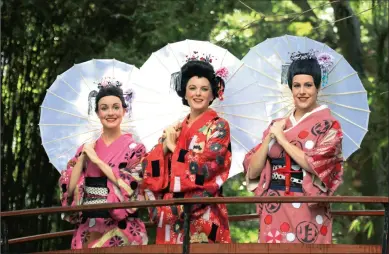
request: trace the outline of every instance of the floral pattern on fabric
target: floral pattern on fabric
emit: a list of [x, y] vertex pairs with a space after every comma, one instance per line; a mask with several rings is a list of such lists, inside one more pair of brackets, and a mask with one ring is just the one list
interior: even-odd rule
[[[313, 173], [303, 169], [302, 192], [291, 192], [287, 194], [282, 190], [276, 190], [269, 188], [272, 176], [272, 169], [269, 159], [279, 159], [285, 157], [285, 150], [276, 142], [269, 147], [268, 159], [259, 179], [253, 180], [249, 178], [250, 191], [254, 192], [256, 196], [283, 196], [287, 195], [296, 197], [303, 196], [331, 196], [342, 181], [343, 168], [342, 163], [343, 159], [341, 146], [342, 142], [342, 131], [339, 123], [332, 116], [328, 108], [322, 106], [312, 112], [307, 114], [297, 123], [292, 115], [286, 122], [285, 136], [289, 142], [304, 151], [306, 159]], [[332, 244], [332, 217], [329, 211], [329, 206], [325, 204], [309, 203], [297, 203], [283, 203], [257, 204], [257, 210], [260, 220], [260, 225], [258, 242], [265, 243], [279, 243]], [[261, 146], [261, 143], [247, 154], [243, 163], [245, 169], [246, 179], [249, 171], [249, 165], [253, 155]], [[266, 137], [269, 132], [269, 127], [262, 136]]]
[[[217, 116], [216, 112], [209, 110], [189, 126], [184, 119], [175, 152], [164, 156], [161, 144], [156, 145], [143, 161], [145, 173], [144, 179], [145, 196], [147, 200], [198, 197], [221, 197], [221, 186], [227, 180], [231, 163], [230, 129], [227, 121]], [[231, 243], [227, 210], [224, 204], [219, 205], [193, 205], [190, 227], [191, 243]], [[156, 244], [177, 244], [183, 242], [183, 206], [167, 206], [150, 208], [150, 218], [157, 223], [157, 231]]]
[[[110, 218], [83, 218], [81, 213], [65, 214], [64, 219], [76, 225], [75, 232], [73, 236], [71, 248], [76, 249], [87, 247], [91, 248], [140, 244], [147, 244], [148, 240], [145, 225], [140, 219], [131, 217], [137, 210], [132, 208], [130, 209], [113, 209], [109, 211]], [[108, 203], [145, 200], [143, 194], [139, 187], [142, 183], [143, 177], [143, 173], [140, 164], [141, 157], [145, 154], [145, 148], [143, 144], [135, 142], [131, 135], [127, 134], [121, 136], [109, 146], [105, 145], [101, 138], [96, 141], [95, 150], [100, 159], [112, 167], [114, 175], [118, 181], [118, 186], [107, 179], [107, 184], [108, 194], [106, 198]], [[71, 206], [82, 205], [85, 199], [85, 177], [104, 177], [103, 173], [96, 165], [88, 162], [82, 171], [73, 195], [69, 196], [68, 187], [73, 168], [76, 164], [83, 147], [81, 146], [77, 151], [75, 156], [69, 161], [67, 169], [62, 171], [59, 181], [60, 186], [61, 202], [63, 206]], [[99, 234], [98, 240], [91, 236]]]

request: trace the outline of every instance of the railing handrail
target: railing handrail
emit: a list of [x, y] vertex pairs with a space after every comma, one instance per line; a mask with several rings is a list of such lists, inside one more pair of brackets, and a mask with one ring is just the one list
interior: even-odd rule
[[[73, 230], [69, 230], [54, 232], [40, 234], [22, 237], [10, 239], [8, 241], [9, 244], [16, 244], [33, 241], [66, 236], [71, 236], [74, 232], [74, 228]], [[350, 211], [334, 210], [330, 212], [334, 216], [347, 216], [351, 217], [352, 216], [384, 216], [384, 210], [358, 210]], [[228, 216], [229, 222], [233, 222], [251, 220], [257, 220], [260, 218], [256, 212], [251, 214], [233, 215]], [[156, 226], [156, 223], [148, 221], [144, 222], [146, 227], [151, 227]]]
[[374, 203], [389, 204], [389, 197], [379, 196], [342, 196], [320, 197], [314, 197], [275, 196], [271, 197], [219, 197], [197, 198], [181, 198], [166, 200], [144, 201], [137, 201], [125, 202], [102, 204], [84, 205], [64, 207], [59, 206], [57, 207], [39, 208], [9, 211], [0, 212], [0, 218], [33, 215], [39, 215], [63, 212], [76, 212], [102, 210], [116, 209], [139, 208], [143, 208], [159, 206], [190, 205], [195, 204], [217, 204], [222, 203], [226, 204], [239, 203], [292, 203], [296, 202], [303, 203], [368, 203]]
[[[194, 204], [216, 204], [223, 203], [227, 204], [236, 203], [305, 203], [381, 203], [385, 207], [384, 218], [384, 227], [382, 247], [382, 253], [387, 254], [388, 250], [389, 212], [389, 197], [375, 196], [342, 196], [320, 197], [310, 197], [279, 196], [275, 197], [220, 197], [198, 198], [185, 198], [166, 200], [144, 201], [139, 201], [115, 203], [105, 204], [87, 205], [67, 207], [57, 207], [30, 209], [15, 211], [0, 212], [0, 218], [31, 215], [38, 215], [62, 212], [74, 212], [116, 209], [139, 208], [162, 206], [184, 205], [184, 239], [182, 247], [182, 253], [189, 254], [190, 242], [190, 235], [189, 231], [191, 215], [190, 207]], [[4, 239], [4, 245], [8, 251], [9, 240], [8, 242], [7, 232]], [[40, 236], [32, 236], [32, 238], [36, 238]]]
[[[227, 244], [223, 243], [206, 244], [196, 243], [191, 245], [191, 253], [195, 254], [216, 253], [232, 253], [236, 254], [249, 253], [286, 253], [290, 254], [313, 253], [318, 253], [337, 254], [341, 253], [354, 254], [364, 254], [368, 253], [373, 254], [377, 254], [382, 253], [382, 248], [378, 245], [360, 245], [338, 244], [312, 244], [290, 243], [285, 244], [263, 243], [252, 243], [248, 244], [244, 243], [231, 243]], [[164, 244], [162, 245], [136, 245], [121, 247], [113, 247], [94, 249], [59, 250], [44, 252], [41, 254], [75, 254], [98, 253], [102, 254], [135, 253], [140, 253], [144, 254], [151, 253], [164, 253], [179, 254], [182, 247], [177, 244]]]

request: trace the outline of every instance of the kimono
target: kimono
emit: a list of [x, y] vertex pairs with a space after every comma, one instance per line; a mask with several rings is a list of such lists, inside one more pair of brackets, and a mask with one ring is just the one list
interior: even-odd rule
[[[144, 196], [140, 191], [140, 187], [142, 180], [142, 172], [140, 164], [140, 160], [145, 153], [145, 148], [143, 144], [135, 142], [130, 134], [126, 134], [121, 136], [111, 144], [108, 147], [100, 137], [96, 142], [95, 149], [97, 156], [111, 167], [114, 175], [118, 181], [118, 186], [110, 181], [100, 169], [94, 163], [87, 161], [83, 168], [72, 197], [67, 192], [72, 170], [78, 159], [81, 154], [83, 146], [79, 148], [75, 156], [68, 162], [67, 169], [61, 172], [61, 176], [59, 180], [62, 206], [72, 206], [103, 203], [109, 203], [144, 200]], [[67, 214], [64, 219], [76, 225], [71, 244], [72, 249], [134, 245], [143, 245], [147, 244], [148, 240], [144, 223], [138, 218], [137, 209], [129, 208], [131, 209], [114, 209], [107, 211], [89, 211], [71, 214]], [[89, 241], [92, 235], [94, 240], [97, 234], [98, 240]]]
[[[164, 156], [161, 140], [143, 160], [144, 178], [145, 197], [149, 200], [161, 199], [166, 200], [177, 198], [208, 197], [222, 197], [221, 186], [227, 180], [231, 163], [230, 129], [227, 121], [219, 117], [215, 111], [207, 110], [197, 120], [190, 125], [187, 124], [187, 117], [182, 124], [182, 129], [178, 138], [175, 151]], [[197, 204], [192, 205], [190, 227], [190, 243], [231, 243], [226, 204], [206, 205]], [[157, 224], [156, 244], [178, 244], [183, 242], [183, 228], [184, 220], [183, 206], [166, 206], [150, 208], [150, 219]]]
[[[326, 105], [322, 105], [302, 117], [298, 122], [295, 119], [292, 113], [286, 122], [285, 137], [289, 142], [304, 151], [306, 160], [310, 167], [311, 173], [302, 168], [296, 163], [291, 158], [275, 140], [270, 141], [266, 164], [259, 178], [252, 180], [248, 178], [249, 164], [254, 153], [260, 148], [261, 144], [254, 148], [246, 155], [243, 163], [249, 190], [254, 192], [256, 196], [331, 196], [342, 181], [343, 169], [342, 164], [343, 158], [341, 148], [343, 134], [339, 123], [332, 115]], [[279, 203], [257, 204], [257, 210], [260, 221], [260, 225], [258, 242], [267, 243], [289, 243], [320, 244], [331, 244], [332, 238], [332, 217], [330, 213], [328, 204], [314, 203], [297, 203]], [[263, 133], [263, 139], [268, 135], [270, 127]]]

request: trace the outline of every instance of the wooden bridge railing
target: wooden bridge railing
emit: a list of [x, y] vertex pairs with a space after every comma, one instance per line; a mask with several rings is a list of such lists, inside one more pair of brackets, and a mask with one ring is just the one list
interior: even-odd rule
[[[8, 240], [8, 244], [18, 244], [38, 240], [42, 240], [73, 235], [74, 230], [67, 230], [65, 231], [47, 233], [30, 236], [15, 238]], [[331, 211], [332, 216], [345, 216], [349, 217], [364, 216], [384, 216], [384, 210], [356, 210], [352, 211]], [[233, 222], [251, 220], [258, 220], [258, 214], [245, 214], [243, 215], [232, 215], [228, 217], [229, 222]], [[144, 222], [147, 229], [156, 226], [156, 224], [152, 222]]]
[[[368, 203], [383, 204], [384, 211], [371, 210], [369, 211], [334, 211], [331, 213], [335, 215], [352, 216], [384, 216], [384, 229], [381, 249], [383, 253], [388, 254], [389, 210], [389, 198], [385, 197], [367, 196], [363, 197], [349, 196], [336, 196], [334, 197], [228, 197], [206, 198], [175, 199], [169, 200], [144, 201], [126, 202], [111, 204], [86, 205], [73, 207], [57, 207], [30, 209], [24, 210], [1, 212], [0, 216], [3, 220], [9, 217], [14, 217], [38, 215], [65, 212], [74, 212], [104, 210], [120, 208], [144, 208], [158, 206], [163, 206], [184, 205], [185, 216], [184, 219], [184, 241], [182, 247], [182, 253], [189, 253], [190, 247], [189, 234], [190, 212], [190, 208], [192, 204], [214, 204], [223, 203], [228, 204], [235, 203], [293, 203], [297, 202], [304, 203]], [[337, 253], [332, 251], [340, 251], [345, 248], [351, 253], [365, 253], [360, 251], [364, 251], [368, 249], [373, 252], [368, 253], [379, 253], [376, 247], [374, 252], [374, 246], [343, 245], [318, 245], [315, 247], [310, 247], [299, 245], [287, 244], [288, 248], [296, 249], [302, 253], [314, 253], [312, 249], [318, 250], [316, 253]], [[229, 253], [239, 253], [243, 249], [250, 252], [250, 250], [260, 251], [258, 248], [269, 251], [256, 253], [276, 253], [276, 248], [279, 252], [283, 247], [273, 244], [260, 244], [256, 247], [253, 245], [249, 248], [242, 243], [240, 248], [238, 244], [233, 244], [229, 247], [222, 245], [215, 245], [211, 248], [207, 246], [208, 250], [216, 248], [221, 251], [221, 249], [230, 249]], [[18, 243], [54, 237], [70, 235], [73, 230], [60, 232], [44, 234], [7, 240], [7, 235], [3, 235], [2, 244], [5, 248], [2, 250], [6, 250], [9, 244]], [[229, 221], [238, 221], [257, 218], [256, 214], [246, 215], [230, 216]], [[123, 254], [130, 250], [126, 246], [126, 251], [121, 251], [117, 248], [111, 248], [104, 251], [100, 250], [99, 253], [115, 253], [111, 251], [119, 251]], [[146, 248], [150, 248], [150, 252], [154, 247], [143, 246], [138, 246], [139, 250]], [[171, 246], [171, 251], [176, 253], [178, 246]], [[202, 253], [197, 251], [199, 247], [194, 246], [193, 253]], [[351, 246], [355, 246], [356, 252], [352, 252]], [[72, 253], [83, 253], [83, 251], [79, 252], [73, 250]], [[153, 226], [149, 222], [148, 226]], [[92, 251], [88, 249], [88, 254]]]

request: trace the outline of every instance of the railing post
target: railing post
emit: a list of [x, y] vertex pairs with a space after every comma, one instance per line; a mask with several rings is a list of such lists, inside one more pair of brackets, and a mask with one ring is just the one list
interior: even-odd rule
[[190, 228], [191, 210], [191, 205], [189, 204], [185, 205], [184, 206], [184, 227], [183, 225], [184, 230], [183, 249], [183, 254], [189, 254], [190, 252]]
[[384, 215], [384, 226], [383, 235], [382, 250], [382, 254], [388, 254], [389, 252], [388, 243], [389, 239], [388, 235], [389, 231], [389, 203], [384, 203], [385, 212]]
[[1, 236], [1, 253], [9, 253], [8, 233], [8, 229], [5, 220], [2, 221]]

